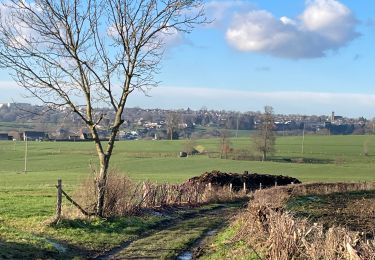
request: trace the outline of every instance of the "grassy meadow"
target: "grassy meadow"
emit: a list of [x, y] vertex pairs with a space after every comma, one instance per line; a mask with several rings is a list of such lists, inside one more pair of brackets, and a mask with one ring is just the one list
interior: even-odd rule
[[[375, 136], [306, 136], [304, 143], [304, 154], [301, 153], [301, 147], [302, 137], [281, 137], [277, 138], [275, 160], [270, 162], [250, 161], [224, 160], [204, 155], [191, 156], [187, 158], [178, 158], [178, 153], [183, 150], [186, 141], [182, 140], [176, 141], [125, 141], [117, 142], [111, 163], [113, 168], [135, 180], [143, 180], [148, 179], [161, 182], [181, 182], [190, 177], [198, 175], [205, 171], [216, 170], [241, 172], [247, 170], [262, 173], [290, 175], [305, 181], [321, 181], [325, 182], [340, 181], [366, 181], [375, 180], [374, 168], [375, 164]], [[66, 185], [74, 185], [91, 172], [91, 168], [96, 166], [97, 159], [94, 145], [89, 142], [66, 143], [58, 142], [28, 142], [28, 174], [23, 174], [24, 164], [25, 142], [2, 141], [0, 145], [0, 189], [12, 189], [19, 187], [53, 185], [60, 176]], [[196, 145], [203, 145], [208, 152], [218, 152], [219, 139], [203, 139], [194, 141]], [[241, 137], [237, 139], [232, 138], [231, 142], [234, 149], [251, 149], [252, 141], [248, 138]], [[315, 163], [288, 163], [282, 159], [309, 157]], [[368, 148], [368, 156], [363, 155], [363, 148], [366, 141]]]
[[[27, 173], [23, 173], [24, 167], [25, 142], [0, 141], [0, 252], [6, 252], [0, 258], [25, 257], [40, 257], [48, 255], [55, 259], [56, 249], [46, 237], [89, 250], [109, 248], [134, 235], [140, 230], [147, 229], [161, 218], [148, 219], [133, 217], [105, 224], [101, 222], [74, 222], [64, 223], [57, 229], [45, 226], [44, 222], [54, 214], [56, 190], [54, 186], [58, 178], [62, 178], [64, 189], [71, 194], [77, 185], [91, 174], [91, 169], [95, 168], [97, 159], [93, 143], [87, 142], [66, 143], [60, 142], [28, 142], [28, 154]], [[173, 141], [150, 141], [142, 140], [117, 142], [111, 162], [116, 171], [126, 174], [135, 181], [148, 180], [160, 182], [182, 182], [190, 177], [199, 175], [204, 172], [214, 170], [240, 172], [247, 170], [252, 172], [294, 176], [304, 182], [375, 181], [375, 136], [306, 136], [304, 143], [304, 154], [301, 153], [302, 136], [277, 138], [276, 152], [271, 162], [227, 160], [220, 159], [210, 154], [191, 156], [187, 158], [178, 158], [178, 154], [186, 144], [185, 140]], [[217, 153], [219, 146], [219, 139], [195, 140], [195, 144], [204, 146], [209, 153]], [[250, 137], [231, 138], [232, 148], [237, 149], [251, 149], [252, 143]], [[315, 163], [292, 163], [287, 160], [300, 157], [310, 158]], [[368, 156], [363, 156], [365, 143], [367, 143]], [[43, 251], [42, 255], [34, 254]]]

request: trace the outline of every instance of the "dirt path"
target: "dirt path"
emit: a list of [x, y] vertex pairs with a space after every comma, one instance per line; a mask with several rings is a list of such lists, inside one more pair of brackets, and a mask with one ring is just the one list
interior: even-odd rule
[[154, 229], [150, 230], [139, 238], [135, 240], [126, 242], [118, 248], [116, 248], [96, 258], [97, 259], [182, 259], [186, 260], [191, 258], [193, 249], [198, 243], [200, 247], [205, 237], [222, 226], [226, 225], [228, 220], [236, 213], [243, 203], [232, 203], [230, 204], [220, 204], [211, 208], [205, 208], [180, 214], [176, 217]]

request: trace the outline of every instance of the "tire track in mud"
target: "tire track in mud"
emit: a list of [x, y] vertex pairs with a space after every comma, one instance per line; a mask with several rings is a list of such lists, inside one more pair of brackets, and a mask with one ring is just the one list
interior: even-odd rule
[[202, 242], [207, 235], [210, 235], [210, 231], [216, 230], [226, 225], [231, 217], [243, 206], [244, 202], [235, 202], [237, 203], [219, 204], [212, 208], [207, 208], [184, 213], [169, 220], [164, 221], [156, 227], [146, 232], [134, 240], [126, 241], [121, 245], [107, 252], [93, 258], [94, 259], [176, 259], [179, 255], [181, 259], [188, 259], [193, 256], [193, 250], [199, 243], [199, 247], [203, 247]]

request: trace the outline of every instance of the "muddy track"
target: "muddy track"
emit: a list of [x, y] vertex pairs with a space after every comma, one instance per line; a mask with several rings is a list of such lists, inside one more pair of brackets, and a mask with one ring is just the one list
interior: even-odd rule
[[[211, 233], [210, 231], [218, 229], [226, 225], [228, 220], [243, 206], [244, 202], [238, 202], [227, 204], [219, 204], [214, 207], [193, 210], [175, 214], [169, 219], [164, 221], [157, 226], [142, 234], [136, 239], [127, 241], [115, 248], [102, 254], [92, 257], [92, 259], [174, 259], [181, 255], [189, 255], [198, 244], [201, 247], [205, 237]], [[190, 259], [185, 257], [180, 259]]]

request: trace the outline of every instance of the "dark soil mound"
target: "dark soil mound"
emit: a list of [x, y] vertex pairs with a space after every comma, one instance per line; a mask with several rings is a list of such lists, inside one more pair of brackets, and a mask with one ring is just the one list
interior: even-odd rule
[[247, 190], [254, 190], [259, 188], [261, 183], [263, 188], [274, 186], [277, 183], [278, 186], [287, 185], [292, 183], [297, 184], [301, 183], [298, 179], [286, 176], [278, 175], [280, 176], [273, 175], [252, 173], [248, 173], [246, 170], [243, 174], [235, 173], [228, 173], [217, 171], [203, 173], [201, 176], [194, 177], [188, 180], [187, 183], [201, 183], [206, 184], [210, 183], [214, 186], [226, 186], [232, 183], [233, 190], [239, 190], [243, 188], [243, 184], [245, 181]]

